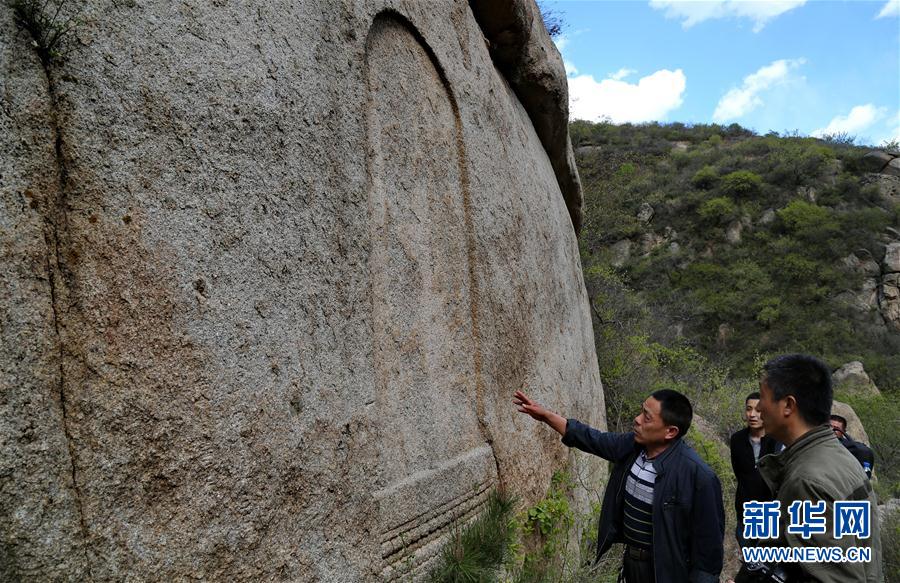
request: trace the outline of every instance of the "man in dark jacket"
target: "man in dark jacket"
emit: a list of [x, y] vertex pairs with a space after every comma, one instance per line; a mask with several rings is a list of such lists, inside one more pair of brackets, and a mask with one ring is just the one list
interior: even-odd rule
[[626, 583], [718, 583], [723, 564], [724, 513], [720, 483], [716, 475], [682, 439], [687, 432], [692, 419], [692, 408], [687, 398], [674, 390], [659, 390], [645, 400], [634, 422], [632, 432], [621, 434], [599, 431], [573, 419], [567, 419], [541, 406], [517, 390], [514, 401], [519, 411], [549, 425], [561, 435], [564, 444], [601, 457], [614, 463], [603, 501], [598, 534], [598, 559], [602, 557], [614, 543], [621, 542], [627, 545], [622, 567]]
[[746, 396], [743, 416], [747, 426], [730, 437], [731, 464], [736, 478], [735, 508], [737, 520], [736, 536], [739, 546], [746, 546], [743, 536], [743, 503], [751, 501], [769, 501], [773, 499], [773, 494], [758, 471], [757, 463], [760, 458], [781, 449], [781, 444], [766, 434], [758, 408], [760, 395], [757, 391]]
[[864, 470], [868, 478], [871, 479], [874, 466], [874, 452], [867, 446], [863, 443], [855, 441], [846, 433], [847, 421], [844, 417], [833, 413], [830, 417], [830, 424], [835, 435], [844, 447], [857, 459]]

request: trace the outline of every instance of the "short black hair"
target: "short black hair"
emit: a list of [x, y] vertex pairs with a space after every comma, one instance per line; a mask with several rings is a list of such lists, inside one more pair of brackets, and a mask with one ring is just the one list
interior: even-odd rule
[[693, 413], [692, 407], [687, 397], [677, 391], [670, 389], [662, 389], [653, 393], [651, 397], [659, 401], [661, 406], [661, 416], [664, 423], [668, 425], [672, 425], [678, 428], [679, 432], [676, 438], [683, 437], [688, 431], [691, 424]]
[[794, 396], [801, 417], [810, 425], [820, 425], [828, 422], [831, 410], [833, 398], [832, 382], [830, 369], [820, 360], [812, 356], [800, 354], [788, 354], [773, 358], [764, 365], [764, 380], [773, 394], [774, 400], [781, 400], [789, 396]]
[[835, 420], [840, 422], [842, 425], [842, 429], [846, 431], [847, 425], [847, 419], [842, 416], [836, 414], [832, 414], [830, 417], [831, 420]]
[[758, 391], [755, 391], [751, 393], [745, 398], [745, 404], [750, 400], [758, 400], [762, 397]]

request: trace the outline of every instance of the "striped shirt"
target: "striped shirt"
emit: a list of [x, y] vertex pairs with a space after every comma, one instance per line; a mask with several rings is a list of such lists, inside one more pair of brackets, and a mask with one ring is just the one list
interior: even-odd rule
[[647, 459], [645, 452], [641, 452], [633, 464], [627, 477], [625, 486], [623, 522], [625, 542], [629, 545], [645, 549], [650, 549], [652, 545], [652, 509], [654, 485], [656, 477], [656, 472], [651, 461]]

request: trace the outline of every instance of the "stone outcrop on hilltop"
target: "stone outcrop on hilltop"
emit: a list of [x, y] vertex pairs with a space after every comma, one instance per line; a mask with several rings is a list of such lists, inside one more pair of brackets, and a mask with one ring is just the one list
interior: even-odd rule
[[900, 201], [900, 153], [881, 150], [874, 150], [864, 155], [861, 162], [863, 167], [868, 173], [866, 177], [866, 182], [876, 185], [882, 195], [894, 201]]
[[[891, 330], [900, 331], [900, 240], [888, 240], [884, 247], [884, 256], [879, 263], [868, 254], [860, 251], [861, 257], [854, 253], [843, 258], [844, 268], [861, 276], [861, 283], [858, 289], [842, 293], [842, 297], [849, 305], [862, 312], [870, 311]], [[885, 237], [897, 237], [896, 233], [889, 232]]]
[[[477, 515], [490, 488], [501, 484], [528, 501], [541, 494], [568, 454], [551, 433], [518, 416], [508, 402], [513, 390], [526, 386], [545, 404], [602, 427], [604, 407], [574, 229], [580, 222], [580, 189], [567, 133], [565, 72], [532, 1], [414, 2], [330, 0], [298, 3], [118, 2], [91, 0], [65, 6], [82, 10], [65, 62], [41, 60], [7, 4], [0, 5], [0, 195], [2, 382], [0, 405], [0, 580], [216, 580], [369, 581], [425, 572], [455, 520]], [[599, 471], [600, 465], [581, 455], [579, 471]]]

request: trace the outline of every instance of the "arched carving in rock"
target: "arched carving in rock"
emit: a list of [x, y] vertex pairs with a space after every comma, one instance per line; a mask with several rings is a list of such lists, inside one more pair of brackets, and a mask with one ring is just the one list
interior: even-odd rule
[[403, 17], [389, 12], [376, 18], [367, 37], [366, 58], [369, 97], [367, 115], [370, 225], [372, 246], [369, 265], [372, 283], [374, 351], [377, 393], [375, 406], [381, 456], [376, 483], [384, 577], [391, 580], [411, 571], [419, 573], [428, 568], [456, 519], [473, 517], [483, 505], [497, 474], [493, 455], [480, 426], [480, 353], [478, 342], [474, 241], [461, 121], [453, 95], [429, 46]]

